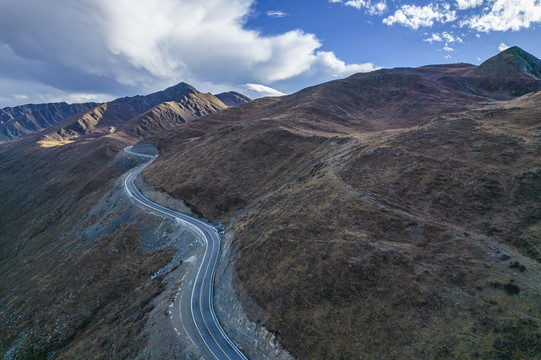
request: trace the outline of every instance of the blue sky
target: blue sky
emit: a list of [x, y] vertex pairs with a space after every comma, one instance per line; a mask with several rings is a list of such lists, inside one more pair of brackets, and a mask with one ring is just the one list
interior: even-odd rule
[[205, 92], [238, 91], [254, 97], [291, 93], [311, 85], [382, 67], [418, 66], [439, 63], [465, 62], [478, 64], [508, 46], [516, 45], [541, 58], [541, 0], [320, 0], [298, 1], [272, 0], [77, 0], [0, 0], [0, 107], [18, 105], [23, 103], [105, 101], [118, 97], [149, 93], [185, 81]]
[[[482, 14], [491, 14], [492, 6], [497, 5], [497, 1], [399, 1], [349, 1], [308, 1], [267, 0], [256, 2], [253, 13], [246, 24], [247, 27], [258, 30], [265, 34], [275, 34], [298, 28], [317, 35], [322, 42], [321, 50], [332, 51], [346, 63], [371, 62], [380, 67], [422, 66], [426, 64], [464, 62], [478, 64], [499, 52], [502, 44], [509, 46], [518, 46], [541, 58], [541, 6], [540, 2], [515, 0], [499, 1], [502, 5], [516, 4], [518, 11], [531, 9], [532, 18], [538, 20], [529, 23], [525, 20], [519, 30], [508, 29], [494, 30], [501, 27], [499, 23], [491, 24], [486, 28], [475, 27], [461, 22]], [[420, 26], [415, 29], [411, 25], [396, 23], [389, 25], [382, 22], [404, 6], [413, 5], [421, 7], [439, 8], [440, 12], [445, 12], [443, 4], [449, 4], [451, 12], [455, 12], [455, 20], [443, 23], [435, 20], [432, 25]], [[377, 13], [370, 12], [370, 5], [385, 4], [385, 10]], [[447, 33], [453, 37], [453, 42], [445, 41], [441, 33]], [[438, 34], [442, 41], [425, 41], [432, 38], [432, 34]], [[462, 7], [479, 4], [479, 6], [463, 9], [459, 9], [459, 3], [463, 3]], [[507, 22], [503, 13], [501, 13], [502, 21]], [[449, 51], [443, 50], [447, 42]]]

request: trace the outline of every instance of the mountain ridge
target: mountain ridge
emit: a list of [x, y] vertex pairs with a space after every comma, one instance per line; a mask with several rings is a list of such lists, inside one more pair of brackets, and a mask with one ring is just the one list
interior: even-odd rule
[[35, 104], [28, 104], [12, 107], [8, 107], [0, 109], [0, 142], [12, 140], [34, 132], [43, 130], [77, 113], [89, 110], [99, 104], [95, 103], [89, 103], [69, 104], [65, 102], [57, 103]]
[[[181, 82], [163, 90], [144, 95], [138, 95], [118, 98], [106, 103], [92, 103], [70, 104], [64, 103], [28, 104], [0, 109], [0, 141], [9, 141], [39, 131], [43, 131], [61, 122], [66, 124], [56, 126], [55, 135], [48, 131], [43, 132], [45, 143], [65, 143], [82, 135], [87, 135], [98, 131], [104, 133], [114, 131], [124, 123], [161, 104], [169, 102], [177, 102], [183, 106], [188, 106], [182, 99], [191, 98], [194, 102], [198, 96], [201, 102], [201, 109], [191, 109], [198, 113], [196, 117], [208, 112], [226, 108], [224, 106], [232, 106], [251, 101], [251, 99], [237, 92], [224, 92], [215, 97], [210, 94], [204, 94], [185, 82]], [[169, 115], [181, 122], [194, 119], [185, 110], [181, 116], [180, 113]], [[181, 110], [177, 106], [169, 107], [170, 112], [174, 108]], [[155, 124], [154, 129], [164, 128]], [[229, 104], [223, 104], [221, 98]], [[207, 107], [212, 103], [212, 110]], [[169, 123], [172, 127], [175, 122]], [[133, 129], [133, 121], [130, 125]]]
[[541, 77], [539, 77], [541, 69], [541, 60], [518, 47], [514, 46], [503, 51], [482, 63], [464, 76], [464, 80], [471, 86], [481, 95], [491, 97], [497, 100], [508, 100], [541, 89]]
[[[146, 95], [119, 98], [107, 103], [102, 104], [89, 111], [71, 117], [45, 131], [40, 141], [43, 146], [50, 146], [61, 145], [83, 136], [103, 134], [112, 134], [129, 122], [129, 128], [133, 135], [138, 132], [140, 138], [146, 136], [149, 132], [162, 130], [210, 113], [227, 108], [222, 102], [211, 94], [203, 94], [188, 84], [182, 82], [164, 90]], [[137, 120], [144, 120], [140, 115], [159, 107], [163, 109], [167, 108], [171, 116], [162, 117], [163, 122], [159, 125], [155, 122], [151, 127], [147, 120], [139, 130], [135, 129]], [[166, 106], [162, 104], [176, 102], [176, 106]]]

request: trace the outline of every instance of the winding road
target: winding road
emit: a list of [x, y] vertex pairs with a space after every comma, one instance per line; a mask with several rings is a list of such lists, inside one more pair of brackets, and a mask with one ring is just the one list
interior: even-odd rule
[[134, 183], [137, 176], [156, 159], [157, 155], [149, 155], [133, 152], [130, 145], [123, 150], [127, 153], [133, 155], [149, 158], [147, 162], [133, 170], [125, 179], [125, 187], [129, 195], [142, 205], [162, 214], [172, 217], [202, 238], [207, 245], [204, 256], [197, 274], [191, 296], [191, 311], [193, 320], [198, 331], [205, 344], [216, 359], [223, 360], [247, 359], [244, 355], [233, 343], [225, 333], [218, 321], [215, 314], [213, 304], [213, 287], [216, 268], [220, 253], [220, 236], [216, 230], [202, 221], [172, 210], [155, 203], [144, 197]]

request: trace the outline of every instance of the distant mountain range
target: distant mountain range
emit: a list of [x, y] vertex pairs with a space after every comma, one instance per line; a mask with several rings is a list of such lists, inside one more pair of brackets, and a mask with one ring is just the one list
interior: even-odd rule
[[[51, 145], [73, 140], [78, 137], [83, 136], [115, 133], [125, 125], [130, 128], [131, 132], [141, 135], [177, 125], [186, 121], [226, 108], [224, 104], [213, 95], [201, 93], [191, 86], [185, 83], [181, 83], [164, 90], [149, 95], [120, 98], [111, 102], [102, 104], [88, 111], [77, 114], [53, 126], [42, 134], [42, 143]], [[148, 112], [161, 115], [149, 121], [149, 117], [144, 115]]]
[[[248, 97], [236, 92], [225, 92], [215, 96], [201, 93], [191, 86], [185, 83], [180, 83], [165, 90], [148, 95], [120, 98], [108, 103], [101, 104], [95, 103], [68, 104], [66, 103], [30, 104], [0, 109], [0, 142], [12, 140], [44, 129], [70, 118], [70, 124], [62, 127], [58, 132], [59, 137], [67, 138], [98, 131], [110, 131], [132, 118], [149, 110], [153, 107], [168, 102], [178, 102], [177, 106], [162, 106], [162, 110], [156, 109], [156, 112], [168, 117], [168, 122], [163, 124], [165, 127], [170, 126], [216, 110], [251, 101]], [[186, 106], [194, 108], [185, 110]], [[190, 101], [195, 103], [189, 105]]]
[[[105, 104], [92, 103], [70, 104], [64, 103], [30, 104], [0, 109], [0, 141], [8, 141], [45, 129], [79, 113], [79, 129], [75, 126], [64, 130], [79, 133], [84, 133], [95, 130], [95, 125], [100, 121], [102, 126], [116, 127], [131, 118], [144, 112], [161, 103], [179, 100], [190, 94], [202, 94], [188, 84], [181, 83], [162, 91], [147, 95], [121, 98]], [[457, 65], [441, 76], [440, 83], [465, 92], [485, 96], [492, 96], [498, 99], [508, 99], [528, 92], [538, 88], [541, 77], [541, 64], [539, 59], [517, 47], [511, 47], [486, 61], [477, 67], [466, 64]], [[218, 100], [228, 107], [252, 101], [251, 99], [237, 92], [225, 92], [214, 95]], [[216, 99], [211, 99], [209, 94], [205, 94], [206, 100], [217, 105]], [[171, 108], [165, 112], [176, 112]], [[431, 65], [423, 68], [430, 69]], [[177, 118], [173, 123], [181, 120]]]
[[63, 120], [68, 117], [84, 111], [88, 111], [99, 104], [95, 103], [69, 104], [62, 102], [63, 103], [33, 104], [24, 105], [13, 107], [7, 107], [0, 110], [0, 141], [7, 141], [38, 131], [42, 130], [54, 124]]

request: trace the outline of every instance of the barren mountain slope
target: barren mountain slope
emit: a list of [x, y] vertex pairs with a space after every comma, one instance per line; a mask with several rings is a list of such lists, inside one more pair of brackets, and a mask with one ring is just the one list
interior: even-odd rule
[[[139, 348], [135, 337], [142, 327], [141, 318], [151, 310], [146, 306], [160, 288], [159, 282], [149, 281], [149, 276], [170, 260], [171, 254], [167, 251], [157, 251], [146, 254], [141, 253], [142, 227], [134, 221], [143, 223], [144, 219], [127, 213], [120, 215], [112, 212], [108, 219], [111, 225], [100, 224], [99, 212], [94, 218], [88, 215], [90, 211], [110, 189], [120, 174], [136, 164], [119, 160], [114, 161], [115, 156], [131, 140], [107, 136], [56, 147], [43, 148], [35, 143], [36, 137], [0, 146], [0, 199], [0, 271], [3, 275], [0, 290], [0, 354], [22, 358], [45, 358], [72, 346], [84, 344], [87, 351], [97, 357], [110, 353], [113, 346], [122, 358]], [[89, 239], [82, 235], [86, 229], [94, 227], [101, 230], [95, 231], [96, 239]], [[121, 215], [128, 221], [119, 227], [112, 226]]]
[[[166, 221], [147, 215], [124, 196], [120, 186], [112, 187], [120, 175], [139, 163], [119, 154], [125, 146], [133, 144], [149, 134], [225, 107], [219, 100], [209, 94], [201, 94], [194, 89], [186, 96], [158, 105], [140, 116], [128, 121], [112, 134], [97, 131], [66, 141], [44, 143], [44, 137], [59, 130], [55, 128], [12, 142], [0, 144], [0, 270], [2, 276], [0, 291], [0, 356], [23, 358], [69, 358], [80, 357], [83, 352], [93, 358], [135, 358], [146, 344], [142, 330], [153, 308], [152, 300], [166, 289], [159, 276], [152, 280], [151, 275], [171, 260], [173, 254], [170, 250], [148, 248], [149, 239], [166, 239], [172, 230]], [[105, 111], [102, 119], [107, 120], [118, 112]], [[56, 126], [63, 128], [67, 121]]]
[[191, 93], [184, 97], [175, 101], [164, 102], [137, 116], [127, 122], [120, 127], [119, 131], [129, 134], [130, 136], [142, 139], [147, 136], [162, 130], [168, 129], [191, 120], [207, 115], [226, 108], [222, 102], [211, 94], [198, 93]]
[[[541, 204], [539, 180], [541, 133], [541, 94], [528, 94], [512, 101], [496, 102], [483, 96], [475, 83], [468, 83], [473, 66], [463, 65], [383, 70], [317, 86], [287, 97], [261, 99], [198, 120], [156, 137], [162, 156], [142, 174], [147, 182], [181, 199], [205, 217], [220, 217], [235, 235], [235, 266], [240, 285], [269, 315], [259, 318], [293, 354], [302, 359], [363, 358], [537, 358], [540, 353], [540, 252]], [[524, 84], [534, 87], [536, 78]]]

